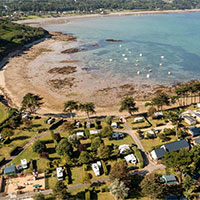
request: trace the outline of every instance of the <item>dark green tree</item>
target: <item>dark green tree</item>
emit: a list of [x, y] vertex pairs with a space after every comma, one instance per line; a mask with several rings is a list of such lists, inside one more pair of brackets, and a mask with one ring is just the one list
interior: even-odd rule
[[43, 104], [42, 99], [42, 98], [37, 95], [35, 95], [31, 93], [27, 93], [23, 98], [22, 102], [21, 111], [23, 111], [31, 113], [35, 113], [41, 106]]
[[99, 145], [103, 142], [102, 141], [100, 137], [96, 137], [92, 139], [91, 144], [91, 150], [93, 151], [97, 151], [97, 149], [101, 146]]
[[86, 151], [81, 151], [78, 161], [79, 160], [78, 162], [81, 164], [85, 164], [90, 162], [90, 154]]
[[110, 147], [107, 145], [101, 144], [98, 149], [97, 154], [100, 159], [107, 160], [109, 158], [110, 158], [112, 152]]
[[9, 138], [10, 140], [10, 137], [14, 135], [14, 133], [12, 129], [8, 128], [3, 128], [2, 132], [1, 133], [2, 138]]
[[152, 199], [162, 199], [164, 196], [165, 187], [164, 183], [161, 182], [161, 176], [157, 174], [153, 173], [146, 175], [140, 184], [141, 189], [143, 194], [148, 197]]
[[67, 112], [68, 114], [68, 111], [71, 115], [72, 118], [73, 116], [73, 110], [78, 110], [78, 102], [77, 102], [73, 100], [71, 100], [67, 101], [64, 105], [64, 107], [63, 112]]
[[71, 156], [73, 152], [73, 150], [72, 146], [68, 141], [67, 139], [62, 139], [58, 144], [56, 148], [56, 151], [58, 155], [63, 156], [67, 154]]
[[36, 141], [35, 141], [32, 147], [33, 151], [33, 152], [37, 153], [41, 153], [46, 151], [46, 147], [44, 143], [45, 142], [43, 142], [39, 140], [38, 140]]
[[70, 199], [70, 193], [68, 193], [67, 188], [67, 187], [64, 183], [63, 181], [57, 181], [57, 183], [56, 183], [54, 188], [53, 189], [53, 195], [55, 196], [56, 200], [63, 200]]
[[89, 103], [81, 104], [79, 105], [79, 109], [87, 114], [88, 119], [90, 119], [90, 114], [94, 114], [95, 112], [95, 107], [94, 103], [90, 102]]
[[136, 103], [134, 101], [133, 97], [125, 97], [120, 103], [121, 106], [120, 107], [119, 111], [121, 112], [125, 110], [128, 111], [128, 112], [132, 117], [133, 113], [133, 112], [137, 112], [138, 111], [138, 107], [136, 107]]
[[33, 199], [36, 200], [45, 200], [45, 198], [44, 194], [40, 193], [39, 193], [35, 195], [34, 195]]

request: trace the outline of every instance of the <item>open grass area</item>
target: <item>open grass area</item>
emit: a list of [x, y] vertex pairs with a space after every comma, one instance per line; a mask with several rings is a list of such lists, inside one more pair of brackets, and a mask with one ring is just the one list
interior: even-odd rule
[[8, 117], [8, 112], [9, 108], [2, 103], [0, 101], [0, 123]]
[[[140, 140], [146, 152], [147, 152], [151, 151], [154, 146], [156, 146], [164, 144], [167, 142], [162, 142], [159, 138], [154, 138], [156, 139], [144, 139]], [[168, 142], [172, 142], [176, 140], [176, 136], [168, 136], [172, 139], [171, 140], [166, 143], [168, 143]]]
[[140, 122], [136, 123], [134, 121], [134, 117], [131, 117], [130, 119], [129, 117], [127, 121], [128, 123], [132, 130], [133, 129], [142, 128], [146, 128], [150, 127], [150, 125], [144, 118], [144, 122]]

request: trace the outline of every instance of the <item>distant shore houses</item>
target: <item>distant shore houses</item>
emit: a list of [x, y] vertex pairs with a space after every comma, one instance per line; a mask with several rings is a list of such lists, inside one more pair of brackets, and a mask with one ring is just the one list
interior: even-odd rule
[[180, 150], [181, 149], [189, 149], [190, 146], [186, 139], [182, 139], [182, 140], [177, 141], [162, 145], [160, 148], [155, 149], [152, 151], [150, 153], [151, 158], [155, 161], [157, 161], [163, 158], [166, 153], [169, 152], [175, 152]]

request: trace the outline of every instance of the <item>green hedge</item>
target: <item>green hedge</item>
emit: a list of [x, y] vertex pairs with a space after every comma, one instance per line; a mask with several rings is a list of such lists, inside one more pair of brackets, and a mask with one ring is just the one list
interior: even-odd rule
[[141, 152], [137, 147], [133, 147], [134, 152], [140, 164], [140, 168], [143, 168], [144, 166], [144, 162]]
[[0, 159], [0, 166], [4, 164], [5, 160], [5, 157], [4, 157]]
[[150, 123], [149, 125], [142, 126], [134, 127], [133, 126], [132, 130], [140, 129], [149, 128], [151, 127]]
[[89, 190], [85, 192], [85, 200], [91, 200], [91, 192]]
[[106, 176], [107, 174], [108, 176], [108, 170], [106, 165], [104, 161], [102, 159], [101, 161], [103, 170]]

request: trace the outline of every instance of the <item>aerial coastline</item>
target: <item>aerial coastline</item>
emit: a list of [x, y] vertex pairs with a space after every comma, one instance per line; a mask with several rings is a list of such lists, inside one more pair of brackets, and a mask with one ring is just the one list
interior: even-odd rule
[[[9, 63], [4, 68], [0, 75], [3, 76], [1, 85], [2, 89], [18, 108], [20, 106], [22, 98], [25, 94], [31, 91], [43, 97], [45, 102], [46, 102], [41, 111], [42, 113], [61, 112], [63, 103], [67, 100], [71, 99], [83, 102], [91, 101], [95, 103], [98, 113], [104, 113], [118, 115], [122, 115], [116, 111], [122, 97], [129, 95], [133, 96], [136, 100], [141, 112], [145, 111], [144, 100], [149, 100], [149, 96], [156, 95], [160, 90], [169, 93], [173, 90], [173, 87], [162, 86], [154, 88], [150, 85], [145, 84], [139, 86], [127, 81], [123, 82], [119, 82], [118, 76], [114, 77], [110, 74], [106, 74], [97, 76], [91, 73], [86, 68], [81, 66], [81, 61], [71, 59], [70, 53], [68, 50], [77, 48], [76, 39], [61, 33], [52, 33], [53, 37], [49, 38], [26, 51], [23, 54], [9, 59]], [[26, 23], [36, 25], [38, 22], [40, 26], [51, 23], [61, 23], [83, 17], [97, 17], [103, 15], [87, 15], [85, 16], [74, 16], [52, 19], [53, 18], [43, 19], [39, 19], [20, 21], [17, 23]], [[200, 12], [199, 8], [194, 10], [162, 11], [151, 11], [120, 13], [112, 13], [107, 16], [112, 16], [142, 14], [149, 14], [172, 13], [176, 12], [180, 13], [187, 12]], [[72, 70], [72, 71], [66, 74], [58, 73], [57, 68], [65, 71]], [[14, 74], [11, 78], [10, 74]], [[70, 38], [66, 39], [65, 36]]]
[[75, 15], [60, 17], [52, 18], [54, 17], [47, 18], [43, 18], [31, 19], [21, 20], [17, 21], [17, 23], [22, 24], [27, 24], [31, 26], [40, 26], [52, 24], [60, 24], [70, 22], [68, 21], [73, 20], [83, 18], [102, 17], [117, 16], [138, 15], [148, 15], [153, 14], [151, 15], [158, 14], [162, 14], [181, 13], [185, 13], [196, 12], [200, 12], [200, 9], [186, 9], [184, 10], [167, 10], [149, 11], [129, 11], [113, 12], [106, 14], [91, 14], [79, 15]]

